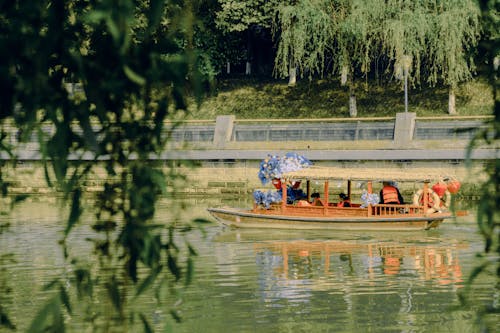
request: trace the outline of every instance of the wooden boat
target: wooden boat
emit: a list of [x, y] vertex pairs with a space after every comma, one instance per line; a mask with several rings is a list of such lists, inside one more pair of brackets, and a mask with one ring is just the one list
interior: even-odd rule
[[[432, 180], [442, 179], [449, 176], [434, 169], [423, 170], [377, 169], [353, 169], [322, 167], [312, 167], [283, 174], [280, 179], [283, 193], [281, 203], [271, 205], [267, 208], [256, 204], [252, 209], [248, 209], [225, 207], [208, 209], [211, 215], [221, 224], [233, 227], [246, 228], [316, 229], [335, 230], [426, 230], [438, 227], [445, 220], [453, 217], [452, 213], [446, 209], [440, 209], [436, 203], [431, 207], [429, 203], [429, 196], [425, 193], [433, 193], [429, 185]], [[340, 207], [329, 200], [329, 183], [333, 180], [347, 180], [347, 196], [351, 198], [351, 182], [356, 181], [366, 183], [366, 192], [372, 195], [374, 182], [391, 181], [420, 183], [422, 187], [422, 203], [400, 204], [351, 204], [351, 207]], [[311, 196], [311, 181], [324, 182], [323, 197], [314, 204], [287, 203], [286, 185], [296, 181], [306, 182], [308, 203]]]

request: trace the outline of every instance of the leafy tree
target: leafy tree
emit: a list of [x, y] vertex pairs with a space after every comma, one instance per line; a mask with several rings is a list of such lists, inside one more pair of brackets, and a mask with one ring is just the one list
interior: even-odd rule
[[224, 34], [239, 34], [245, 31], [247, 44], [246, 57], [246, 74], [251, 74], [252, 70], [251, 66], [253, 54], [253, 45], [252, 41], [254, 36], [262, 29], [269, 29], [271, 25], [271, 21], [276, 7], [281, 1], [275, 0], [270, 1], [264, 0], [218, 0], [220, 7], [216, 14], [215, 24]]
[[[477, 311], [486, 331], [495, 331], [498, 325], [497, 317], [499, 312], [498, 301], [498, 294], [500, 287], [500, 176], [500, 160], [497, 159], [486, 164], [484, 169], [488, 177], [480, 186], [481, 199], [477, 211], [477, 220], [479, 229], [485, 240], [484, 252], [478, 255], [478, 264], [469, 277], [465, 290], [459, 294], [463, 306], [472, 307]], [[476, 147], [486, 145], [498, 149], [500, 145], [500, 102], [498, 93], [500, 86], [499, 80], [500, 76], [499, 58], [500, 52], [500, 34], [498, 27], [500, 8], [499, 3], [494, 0], [481, 0], [479, 3], [481, 11], [482, 38], [479, 42], [479, 50], [481, 65], [484, 65], [484, 70], [493, 91], [494, 102], [493, 119], [488, 122], [488, 126], [485, 130], [479, 131], [470, 143], [467, 153], [468, 158]], [[474, 283], [481, 276], [487, 276], [497, 278], [494, 287], [496, 291], [489, 300], [477, 300], [474, 295]]]
[[422, 57], [428, 53], [428, 40], [433, 28], [430, 23], [432, 17], [429, 13], [426, 2], [404, 1], [400, 1], [395, 0], [386, 2], [384, 9], [383, 26], [381, 38], [383, 42], [384, 50], [390, 61], [394, 62], [394, 74], [397, 79], [403, 79], [405, 66], [409, 72], [417, 82], [420, 78], [420, 73], [423, 63]]
[[335, 68], [340, 72], [342, 85], [348, 84], [349, 90], [349, 114], [353, 117], [357, 116], [357, 111], [354, 79], [356, 72], [366, 76], [371, 68], [371, 63], [374, 61], [376, 49], [380, 48], [382, 23], [384, 11], [384, 1], [377, 0], [371, 1], [345, 0], [334, 1], [333, 11], [335, 26], [334, 31], [334, 35], [336, 46], [334, 53], [334, 58], [337, 59]]
[[277, 54], [275, 60], [275, 74], [280, 77], [289, 77], [289, 85], [292, 86], [296, 84], [296, 70], [304, 74], [308, 72], [310, 77], [314, 72], [322, 73], [325, 65], [325, 56], [331, 47], [333, 38], [332, 31], [332, 18], [328, 10], [329, 1], [320, 1], [298, 0], [289, 4], [285, 3], [280, 4], [277, 8], [277, 12], [274, 17], [273, 28], [275, 37], [279, 40]]
[[[476, 3], [472, 0], [465, 1], [451, 0], [442, 1], [378, 0], [367, 1], [355, 0], [327, 0], [321, 1], [300, 0], [283, 4], [278, 7], [274, 22], [275, 36], [278, 42], [278, 51], [275, 63], [275, 72], [279, 77], [287, 76], [297, 68], [301, 71], [305, 71], [322, 73], [325, 67], [325, 61], [332, 61], [331, 67], [340, 74], [342, 84], [348, 84], [350, 93], [349, 108], [351, 117], [357, 115], [354, 79], [358, 73], [366, 77], [372, 68], [378, 66], [378, 58], [382, 56], [388, 60], [388, 64], [393, 68], [394, 76], [400, 80], [409, 76], [413, 84], [419, 84], [423, 73], [429, 84], [435, 85], [439, 80], [450, 87], [450, 113], [454, 113], [454, 90], [458, 83], [470, 78], [474, 67], [468, 51], [476, 45], [478, 34], [478, 12]], [[466, 18], [457, 21], [457, 17]]]
[[217, 30], [215, 26], [215, 14], [218, 7], [218, 0], [200, 1], [193, 1], [193, 12], [197, 19], [194, 26], [193, 43], [199, 55], [200, 61], [200, 71], [206, 76], [212, 79], [221, 72], [223, 62], [220, 52], [220, 43], [224, 41], [219, 30]]
[[[162, 154], [170, 132], [184, 118], [187, 92], [199, 93], [201, 79], [192, 40], [194, 19], [190, 1], [162, 1], [104, 0], [99, 2], [84, 0], [60, 1], [56, 0], [26, 1], [0, 1], [0, 49], [10, 51], [0, 54], [0, 120], [2, 124], [12, 121], [19, 130], [21, 141], [34, 134], [38, 137], [48, 184], [62, 191], [71, 204], [62, 244], [68, 263], [74, 266], [72, 279], [81, 298], [88, 300], [88, 309], [99, 312], [93, 289], [97, 283], [107, 290], [114, 312], [100, 312], [108, 321], [97, 323], [94, 317], [87, 318], [92, 326], [119, 324], [127, 325], [135, 317], [140, 318], [146, 332], [151, 330], [146, 316], [127, 307], [130, 297], [129, 288], [133, 288], [138, 296], [153, 285], [164, 286], [184, 279], [188, 284], [192, 271], [192, 256], [197, 253], [188, 243], [185, 263], [180, 261], [181, 250], [173, 241], [174, 226], [169, 226], [166, 234], [163, 226], [152, 224], [157, 198], [167, 193], [167, 183], [182, 179], [172, 173], [167, 173], [149, 160]], [[96, 234], [92, 241], [99, 259], [98, 268], [108, 272], [98, 278], [85, 262], [65, 246], [66, 239], [82, 214], [82, 185], [88, 176], [104, 168], [106, 180], [95, 202], [96, 219], [92, 227]], [[30, 331], [64, 332], [63, 312], [70, 314], [80, 302], [72, 303], [63, 281], [57, 280], [47, 286], [56, 292], [32, 323]], [[2, 149], [13, 154], [2, 134]], [[75, 85], [81, 88], [75, 95], [67, 88]], [[2, 317], [6, 312], [1, 310], [2, 324], [15, 325]], [[1, 188], [6, 192], [5, 179]]]
[[456, 114], [455, 101], [455, 90], [460, 82], [471, 79], [475, 68], [474, 65], [472, 50], [476, 47], [479, 36], [479, 9], [477, 1], [473, 0], [448, 0], [437, 3], [430, 1], [428, 8], [431, 13], [430, 25], [431, 29], [428, 39], [429, 46], [428, 50], [429, 54], [429, 72], [428, 82], [433, 85], [440, 79], [443, 84], [449, 86], [449, 105], [448, 110], [449, 114]]

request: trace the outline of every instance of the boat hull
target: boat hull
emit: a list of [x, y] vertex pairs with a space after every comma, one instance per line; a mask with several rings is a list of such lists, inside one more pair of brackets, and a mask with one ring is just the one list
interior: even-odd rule
[[255, 213], [249, 210], [233, 208], [209, 208], [208, 210], [213, 217], [220, 223], [227, 226], [241, 228], [256, 228], [310, 230], [392, 230], [426, 230], [438, 227], [444, 220], [452, 217], [451, 213], [436, 213], [423, 216], [413, 216], [381, 217], [372, 216], [368, 217], [341, 216], [335, 217], [310, 217]]

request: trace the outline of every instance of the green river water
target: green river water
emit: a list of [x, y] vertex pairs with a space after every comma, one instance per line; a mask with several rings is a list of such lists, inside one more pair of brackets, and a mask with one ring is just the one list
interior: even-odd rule
[[[135, 306], [140, 307], [158, 332], [162, 332], [166, 324], [174, 332], [447, 332], [482, 332], [475, 311], [453, 308], [459, 304], [457, 293], [464, 289], [467, 278], [477, 264], [476, 254], [483, 249], [483, 239], [478, 233], [474, 214], [444, 224], [437, 230], [413, 232], [328, 232], [231, 230], [213, 223], [205, 227], [206, 235], [196, 231], [189, 234], [188, 238], [198, 251], [193, 282], [181, 295], [182, 304], [178, 305], [183, 319], [182, 323], [175, 323], [171, 320], [168, 306], [157, 304], [154, 297], [142, 297]], [[42, 200], [20, 204], [9, 216], [0, 217], [12, 225], [0, 235], [0, 254], [12, 253], [16, 262], [2, 263], [0, 280], [12, 290], [3, 301], [19, 331], [24, 332], [49, 295], [42, 287], [55, 277], [69, 275], [71, 268], [64, 261], [58, 241], [64, 226], [64, 215], [56, 204]], [[190, 198], [186, 201], [188, 208], [179, 219], [198, 217], [209, 218], [205, 208], [222, 204], [247, 205], [247, 201]], [[87, 215], [74, 231], [69, 241], [73, 252], [86, 253], [90, 246], [85, 239], [91, 232], [87, 225], [92, 217]], [[475, 297], [480, 301], [495, 298], [492, 279], [482, 278], [474, 286]], [[165, 201], [160, 204], [157, 216], [157, 223], [166, 223], [172, 220], [172, 203]], [[76, 313], [65, 320], [69, 332], [88, 332]], [[500, 317], [488, 318], [488, 326], [493, 328]], [[129, 332], [140, 332], [139, 328], [131, 326]], [[0, 327], [0, 332], [11, 332]]]

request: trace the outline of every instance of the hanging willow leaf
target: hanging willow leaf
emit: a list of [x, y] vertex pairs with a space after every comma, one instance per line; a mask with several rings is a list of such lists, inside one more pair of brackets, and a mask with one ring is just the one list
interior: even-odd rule
[[11, 330], [16, 330], [16, 325], [12, 322], [7, 314], [8, 313], [5, 313], [3, 308], [0, 304], [0, 327], [4, 327]]
[[[64, 325], [60, 319], [61, 317], [59, 296], [56, 296], [48, 300], [44, 306], [36, 315], [26, 333], [40, 333], [48, 331], [57, 332], [64, 332]], [[52, 319], [52, 322], [49, 320]]]
[[144, 330], [145, 333], [152, 333], [154, 332], [146, 317], [143, 313], [140, 313], [139, 315], [141, 320], [143, 324]]
[[187, 260], [186, 274], [185, 285], [187, 286], [191, 284], [194, 274], [194, 262], [192, 256], [189, 256]]
[[161, 271], [161, 267], [159, 267], [151, 272], [146, 278], [142, 280], [142, 281], [138, 286], [136, 292], [136, 296], [138, 296], [142, 294], [145, 290], [149, 289], [154, 282]]
[[178, 311], [172, 309], [170, 312], [171, 315], [177, 323], [183, 322], [182, 321], [182, 317], [180, 315]]
[[69, 314], [72, 314], [72, 309], [69, 296], [66, 290], [62, 284], [59, 287], [60, 294], [60, 298], [62, 303], [65, 307]]
[[169, 270], [174, 276], [176, 281], [180, 280], [181, 276], [181, 271], [179, 265], [178, 267], [177, 259], [169, 253], [171, 252], [169, 251], [167, 251], [167, 265], [169, 269]]
[[[186, 116], [187, 99], [187, 93], [199, 93], [198, 53], [193, 50], [193, 5], [189, 2], [115, 0], [63, 2], [14, 0], [2, 7], [5, 35], [4, 45], [17, 45], [12, 51], [4, 54], [0, 63], [3, 87], [1, 118], [10, 118], [21, 131], [22, 138], [27, 140], [36, 134], [47, 184], [64, 192], [64, 201], [70, 207], [64, 231], [64, 239], [59, 243], [74, 274], [70, 287], [76, 286], [76, 295], [86, 308], [92, 308], [92, 315], [80, 315], [92, 328], [97, 317], [102, 321], [116, 319], [116, 313], [99, 312], [93, 292], [98, 287], [107, 291], [98, 301], [114, 304], [121, 321], [113, 321], [113, 325], [129, 325], [136, 312], [126, 306], [128, 298], [144, 294], [159, 278], [164, 281], [180, 280], [182, 266], [180, 250], [173, 241], [173, 228], [165, 235], [165, 229], [154, 224], [155, 206], [162, 195], [167, 195], [173, 183], [168, 183], [160, 166], [151, 164], [151, 156], [160, 156], [169, 137], [163, 128], [167, 120], [177, 127]], [[72, 253], [69, 235], [83, 214], [84, 181], [88, 181], [98, 192], [92, 200], [96, 213], [89, 236], [85, 236], [94, 246], [92, 269], [81, 268], [80, 253]], [[58, 281], [49, 286], [58, 296], [38, 311], [30, 331], [65, 331], [63, 316], [77, 311], [69, 296], [74, 293]], [[5, 147], [5, 134], [0, 132], [0, 146]], [[144, 330], [152, 329], [144, 316]], [[2, 178], [0, 185], [2, 190], [7, 188]], [[166, 243], [171, 254], [165, 256]]]
[[11, 208], [12, 208], [17, 204], [24, 201], [28, 198], [31, 197], [27, 194], [19, 194], [14, 196], [11, 202]]
[[155, 30], [156, 30], [160, 23], [162, 16], [163, 18], [165, 2], [164, 0], [151, 0], [150, 2], [150, 6], [148, 12], [148, 29], [149, 33], [151, 33]]
[[123, 311], [123, 303], [119, 288], [118, 287], [118, 282], [115, 276], [113, 275], [105, 285], [106, 288], [111, 301], [115, 308], [117, 312], [121, 315]]
[[213, 222], [207, 219], [201, 218], [197, 218], [193, 219], [193, 222], [199, 224], [212, 224]]
[[78, 188], [74, 190], [72, 197], [72, 202], [71, 206], [70, 213], [64, 233], [65, 237], [67, 236], [78, 221], [82, 213], [81, 204], [81, 197], [82, 193], [80, 188]]
[[146, 81], [145, 78], [144, 78], [135, 72], [129, 67], [126, 64], [123, 68], [123, 70], [126, 76], [133, 82], [139, 85], [145, 85]]

